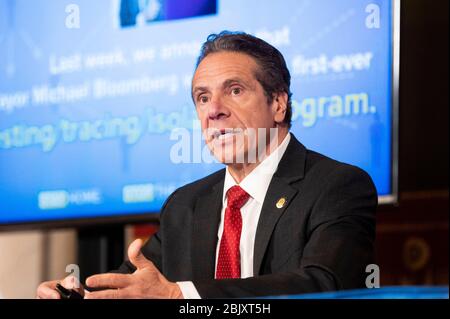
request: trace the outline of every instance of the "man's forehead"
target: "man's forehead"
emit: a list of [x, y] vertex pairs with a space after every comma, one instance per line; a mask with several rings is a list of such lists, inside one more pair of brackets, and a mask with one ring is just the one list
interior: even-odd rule
[[197, 84], [203, 86], [211, 84], [211, 81], [218, 81], [222, 82], [231, 80], [240, 81], [248, 81], [255, 80], [255, 73], [257, 65], [253, 58], [246, 54], [235, 52], [220, 52], [216, 53], [213, 53], [204, 58], [194, 73], [192, 81], [193, 90]]

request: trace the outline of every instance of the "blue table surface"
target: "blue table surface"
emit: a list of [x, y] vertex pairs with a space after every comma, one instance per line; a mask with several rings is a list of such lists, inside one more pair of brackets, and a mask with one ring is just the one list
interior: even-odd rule
[[280, 299], [449, 299], [449, 286], [390, 286], [387, 287], [367, 289], [347, 290], [332, 292], [317, 293], [294, 295], [290, 295], [271, 297], [269, 298]]

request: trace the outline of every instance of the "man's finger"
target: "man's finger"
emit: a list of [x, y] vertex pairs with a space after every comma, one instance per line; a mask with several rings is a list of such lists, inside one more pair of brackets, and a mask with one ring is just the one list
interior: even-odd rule
[[45, 285], [41, 285], [38, 289], [38, 293], [37, 296], [38, 298], [47, 299], [60, 299], [60, 296], [58, 292], [50, 287]]
[[97, 275], [90, 276], [86, 281], [86, 286], [96, 288], [102, 287], [109, 288], [123, 288], [127, 287], [130, 283], [130, 275], [120, 274], [101, 274]]
[[142, 253], [141, 250], [143, 243], [141, 239], [137, 239], [131, 243], [128, 249], [128, 256], [130, 261], [137, 269], [141, 269], [147, 267], [151, 264], [151, 261], [146, 258]]
[[124, 289], [109, 289], [105, 290], [93, 292], [87, 292], [84, 298], [87, 299], [121, 299], [125, 298], [125, 294]]

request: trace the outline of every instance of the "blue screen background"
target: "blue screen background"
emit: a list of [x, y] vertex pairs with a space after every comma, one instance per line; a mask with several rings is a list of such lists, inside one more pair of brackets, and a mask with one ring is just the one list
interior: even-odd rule
[[[210, 1], [195, 0], [187, 7], [185, 1], [127, 1], [128, 12], [124, 12], [124, 1], [95, 0], [59, 1], [0, 0], [0, 224], [158, 212], [167, 196], [178, 187], [207, 175], [224, 166], [217, 163], [171, 163], [170, 152], [176, 141], [170, 139], [172, 127], [185, 127], [196, 135], [198, 130], [193, 125], [196, 115], [190, 95], [190, 82], [201, 44], [209, 34], [227, 30], [242, 30], [259, 36], [276, 46], [284, 55], [292, 76], [293, 119], [292, 132], [307, 147], [341, 161], [359, 166], [370, 174], [380, 195], [391, 194], [392, 30], [392, 1], [374, 0], [267, 1], [247, 0]], [[99, 139], [91, 134], [71, 136], [63, 127], [111, 123], [126, 124]], [[65, 97], [42, 98], [43, 91], [58, 88], [65, 91]], [[99, 88], [106, 83], [116, 83], [116, 93], [104, 95]], [[124, 188], [128, 185], [137, 186], [131, 201], [124, 200]], [[335, 106], [349, 101], [350, 112], [343, 112]], [[63, 200], [64, 204], [48, 205], [51, 195]], [[351, 101], [360, 103], [358, 110]]]

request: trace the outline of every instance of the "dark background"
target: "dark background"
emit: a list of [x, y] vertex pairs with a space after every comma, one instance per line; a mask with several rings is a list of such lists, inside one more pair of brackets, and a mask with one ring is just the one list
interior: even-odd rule
[[380, 268], [382, 286], [403, 284], [412, 285], [448, 285], [448, 242], [448, 213], [449, 129], [448, 29], [449, 0], [402, 0], [401, 5], [399, 121], [399, 200], [396, 205], [380, 206], [378, 210], [376, 247], [378, 264]]
[[449, 0], [403, 0], [401, 10], [400, 87], [399, 176], [399, 191], [411, 191], [437, 189], [448, 189], [449, 155], [449, 85], [448, 72], [449, 68], [448, 59], [448, 26]]

